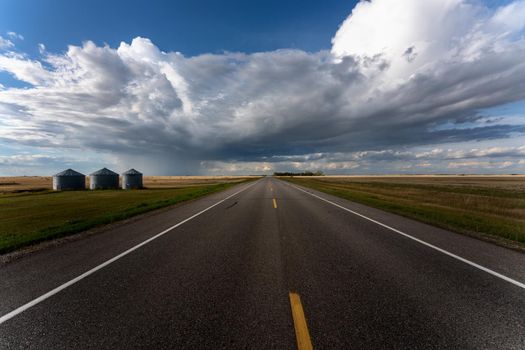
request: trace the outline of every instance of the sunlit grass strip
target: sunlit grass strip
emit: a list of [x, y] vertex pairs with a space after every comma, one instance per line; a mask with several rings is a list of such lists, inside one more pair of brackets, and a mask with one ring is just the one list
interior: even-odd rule
[[20, 248], [47, 240], [63, 237], [99, 226], [123, 220], [146, 212], [165, 207], [227, 189], [238, 183], [225, 183], [202, 186], [166, 189], [148, 189], [132, 191], [117, 190], [49, 192], [14, 196], [0, 196], [0, 254], [10, 252]]
[[369, 183], [360, 181], [324, 179], [282, 178], [288, 181], [353, 201], [394, 213], [457, 232], [473, 235], [480, 235], [518, 242], [522, 247], [525, 242], [525, 195], [523, 191], [510, 190], [503, 188], [456, 187], [451, 183], [440, 185], [404, 184], [384, 182]]

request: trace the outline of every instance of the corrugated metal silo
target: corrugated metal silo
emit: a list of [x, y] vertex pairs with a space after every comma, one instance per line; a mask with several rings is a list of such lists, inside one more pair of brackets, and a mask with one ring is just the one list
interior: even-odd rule
[[119, 175], [116, 173], [106, 168], [103, 168], [91, 174], [90, 175], [90, 189], [94, 190], [97, 189], [117, 189], [119, 186]]
[[122, 189], [135, 189], [142, 188], [143, 186], [143, 174], [138, 171], [134, 169], [130, 169], [122, 174]]
[[68, 169], [54, 175], [53, 176], [53, 190], [81, 190], [85, 189], [85, 175], [78, 172], [72, 169]]

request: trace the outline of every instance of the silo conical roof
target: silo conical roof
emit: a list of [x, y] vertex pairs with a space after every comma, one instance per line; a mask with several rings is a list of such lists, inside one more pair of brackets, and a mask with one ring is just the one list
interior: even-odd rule
[[124, 175], [142, 175], [142, 173], [132, 168], [132, 169], [129, 170], [121, 174]]
[[67, 176], [85, 176], [85, 175], [74, 170], [70, 168], [68, 169], [67, 169], [52, 176], [60, 177]]
[[118, 177], [118, 174], [106, 168], [103, 168], [90, 174], [90, 176], [93, 175], [117, 175]]

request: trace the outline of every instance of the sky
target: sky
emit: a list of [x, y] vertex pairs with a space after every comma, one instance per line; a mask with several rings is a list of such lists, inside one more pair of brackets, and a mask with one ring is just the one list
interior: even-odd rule
[[3, 0], [0, 4], [0, 176], [23, 175], [49, 175], [70, 167], [87, 174], [104, 166], [120, 172], [135, 167], [147, 175], [270, 174], [276, 171], [320, 170], [328, 174], [398, 174], [472, 173], [495, 174], [525, 173], [525, 0], [407, 0], [247, 1], [233, 0], [129, 1]]

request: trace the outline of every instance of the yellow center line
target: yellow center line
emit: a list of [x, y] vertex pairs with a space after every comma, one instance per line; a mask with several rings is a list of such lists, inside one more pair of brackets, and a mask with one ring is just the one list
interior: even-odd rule
[[297, 342], [297, 346], [298, 350], [313, 350], [313, 348], [310, 337], [303, 308], [301, 303], [300, 296], [296, 293], [290, 292], [289, 295], [296, 336]]
[[277, 203], [275, 198], [273, 198], [273, 206], [276, 210], [277, 208]]

